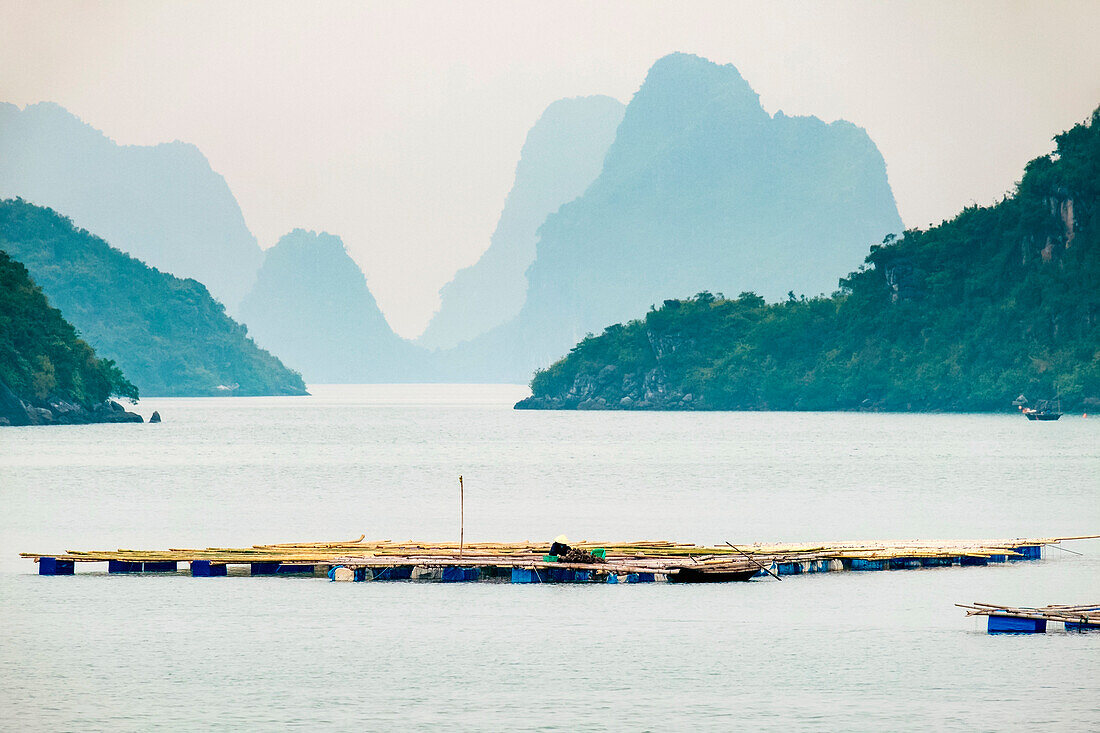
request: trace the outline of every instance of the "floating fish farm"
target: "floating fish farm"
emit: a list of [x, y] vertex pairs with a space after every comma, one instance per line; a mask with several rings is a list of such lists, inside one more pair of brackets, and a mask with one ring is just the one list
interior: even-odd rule
[[182, 569], [195, 577], [250, 576], [286, 576], [325, 577], [335, 581], [400, 581], [554, 583], [734, 582], [824, 572], [893, 570], [983, 565], [1040, 559], [1044, 548], [1069, 540], [1097, 537], [1020, 538], [997, 540], [923, 540], [779, 544], [730, 544], [707, 546], [666, 541], [547, 543], [445, 543], [368, 541], [362, 536], [352, 541], [267, 544], [241, 548], [212, 547], [201, 549], [70, 551], [62, 553], [20, 553], [36, 562], [39, 575], [73, 575], [77, 566], [106, 562], [108, 573], [179, 573]]

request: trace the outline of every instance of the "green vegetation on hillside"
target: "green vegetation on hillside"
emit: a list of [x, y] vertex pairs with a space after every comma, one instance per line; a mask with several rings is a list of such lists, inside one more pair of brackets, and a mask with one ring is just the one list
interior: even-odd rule
[[1032, 399], [1060, 397], [1065, 409], [1080, 410], [1100, 405], [1100, 222], [1096, 214], [1100, 180], [1100, 112], [1089, 121], [1055, 137], [1056, 152], [1030, 162], [1014, 193], [992, 207], [969, 207], [952, 220], [924, 231], [912, 230], [872, 248], [864, 266], [841, 281], [840, 291], [829, 298], [795, 299], [770, 305], [749, 292], [733, 300], [702, 293], [688, 300], [669, 300], [641, 320], [609, 327], [602, 335], [585, 338], [563, 359], [533, 377], [533, 397], [518, 406], [537, 408], [779, 409], [821, 410], [850, 409], [981, 411], [1002, 410], [1021, 392]]
[[19, 398], [25, 401], [40, 400], [56, 397], [87, 406], [100, 403], [114, 395], [134, 399], [138, 398], [138, 391], [122, 374], [111, 360], [97, 358], [91, 346], [79, 339], [73, 326], [65, 320], [57, 309], [50, 307], [46, 297], [31, 279], [25, 267], [0, 250], [0, 380]]
[[114, 361], [143, 394], [189, 396], [223, 394], [256, 395], [305, 394], [305, 387], [300, 375], [287, 369], [276, 357], [257, 347], [247, 335], [247, 329], [227, 316], [222, 305], [212, 298], [202, 283], [165, 274], [109, 246], [107, 242], [74, 226], [70, 220], [49, 209], [17, 199], [0, 201], [0, 248], [22, 262], [52, 303], [99, 354]]

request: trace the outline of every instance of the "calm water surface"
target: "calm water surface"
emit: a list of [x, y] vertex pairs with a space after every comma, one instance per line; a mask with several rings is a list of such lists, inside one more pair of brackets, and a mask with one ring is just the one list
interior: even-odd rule
[[467, 539], [674, 539], [695, 542], [1076, 535], [1100, 533], [1100, 419], [1067, 416], [1055, 424], [1030, 423], [1017, 416], [782, 413], [541, 413], [510, 410], [525, 388], [462, 386], [317, 387], [309, 398], [147, 399], [137, 411], [162, 413], [164, 424], [0, 429], [0, 726], [6, 730], [382, 729], [680, 730], [1095, 729], [1100, 726], [1100, 634], [993, 637], [951, 604], [966, 601], [1034, 604], [1100, 602], [1100, 542], [1069, 544], [1084, 557], [1049, 549], [1044, 561], [983, 568], [833, 574], [715, 586], [547, 586], [332, 583], [308, 578], [114, 577], [85, 569], [72, 578], [39, 578], [18, 551], [220, 545], [346, 538], [458, 538], [457, 474], [466, 479]]

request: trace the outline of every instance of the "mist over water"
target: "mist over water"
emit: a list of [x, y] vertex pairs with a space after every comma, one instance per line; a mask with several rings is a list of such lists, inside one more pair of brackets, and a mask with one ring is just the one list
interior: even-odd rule
[[0, 439], [0, 729], [339, 727], [609, 729], [995, 729], [1071, 725], [1100, 718], [1100, 636], [991, 637], [952, 603], [975, 601], [1031, 604], [1100, 602], [1100, 542], [1071, 543], [1083, 557], [1048, 549], [1044, 561], [976, 568], [832, 574], [712, 586], [537, 586], [388, 583], [336, 584], [306, 578], [106, 577], [103, 564], [79, 568], [76, 577], [39, 578], [17, 552], [127, 547], [158, 548], [355, 538], [458, 539], [458, 474], [466, 478], [466, 540], [671, 539], [693, 542], [1049, 536], [1100, 531], [1100, 419], [1067, 416], [1055, 424], [1032, 423], [1014, 415], [911, 415], [830, 413], [513, 412], [524, 386], [358, 386], [314, 386], [306, 398], [148, 399], [136, 407], [144, 415], [160, 410], [164, 424], [4, 429]]

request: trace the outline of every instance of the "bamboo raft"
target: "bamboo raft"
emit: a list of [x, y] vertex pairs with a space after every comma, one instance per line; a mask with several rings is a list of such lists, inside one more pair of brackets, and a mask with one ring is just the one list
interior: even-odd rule
[[602, 542], [585, 541], [572, 544], [591, 559], [581, 562], [562, 562], [555, 556], [548, 556], [549, 543], [517, 542], [510, 543], [396, 542], [389, 540], [367, 541], [364, 535], [350, 541], [265, 544], [242, 548], [211, 547], [150, 550], [69, 551], [59, 554], [21, 553], [21, 557], [34, 559], [41, 575], [72, 575], [77, 563], [108, 562], [108, 573], [177, 572], [179, 563], [189, 563], [192, 576], [225, 576], [229, 565], [248, 565], [252, 575], [322, 575], [341, 567], [340, 579], [510, 580], [514, 582], [617, 582], [621, 575], [625, 582], [709, 582], [750, 579], [764, 574], [776, 577], [806, 573], [851, 570], [891, 570], [958, 565], [980, 565], [1041, 558], [1042, 548], [1070, 540], [1096, 538], [1100, 535], [1076, 537], [1020, 538], [997, 540], [921, 540], [858, 542], [750, 544], [707, 546], [666, 541]]
[[1073, 606], [1069, 605], [1050, 605], [1038, 608], [1030, 607], [1019, 607], [975, 602], [971, 604], [954, 604], [958, 607], [967, 609], [967, 616], [988, 616], [988, 633], [1046, 633], [1048, 622], [1061, 622], [1067, 631], [1081, 631], [1100, 630], [1100, 603]]

